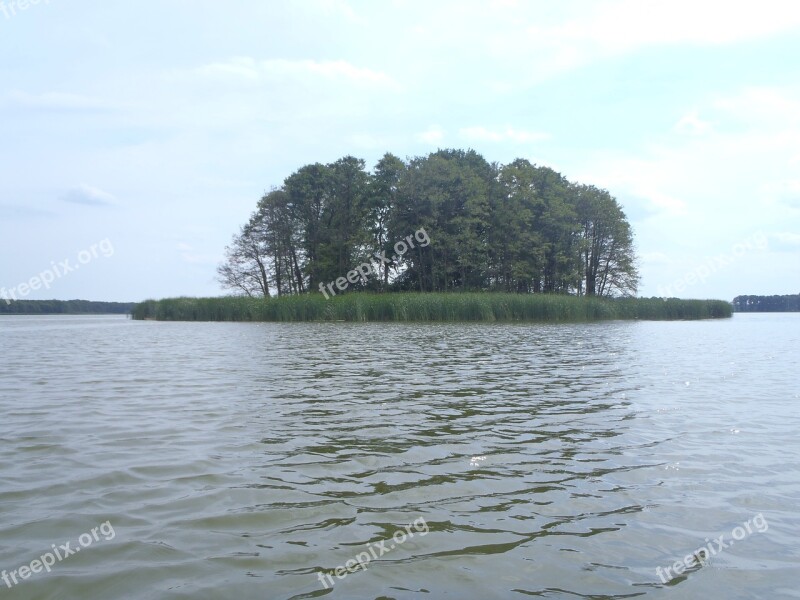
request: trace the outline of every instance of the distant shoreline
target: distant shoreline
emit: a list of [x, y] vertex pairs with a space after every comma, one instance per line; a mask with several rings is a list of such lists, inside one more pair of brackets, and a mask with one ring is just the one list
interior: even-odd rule
[[739, 313], [789, 312], [800, 312], [800, 294], [793, 295], [774, 295], [770, 296], [762, 295], [741, 295], [733, 299], [734, 312]]
[[184, 321], [286, 322], [552, 322], [586, 322], [610, 320], [690, 320], [732, 317], [732, 303], [720, 300], [699, 300], [626, 298], [615, 299], [547, 294], [484, 293], [478, 292], [433, 293], [407, 292], [378, 294], [362, 292], [338, 296], [327, 300], [320, 294], [309, 294], [268, 298], [236, 297], [192, 298], [186, 297], [144, 301], [133, 306], [132, 317], [136, 320]]
[[14, 300], [7, 302], [0, 298], [0, 315], [25, 315], [29, 316], [44, 315], [60, 315], [119, 314], [126, 315], [131, 313], [135, 303], [107, 302], [99, 301], [77, 300]]

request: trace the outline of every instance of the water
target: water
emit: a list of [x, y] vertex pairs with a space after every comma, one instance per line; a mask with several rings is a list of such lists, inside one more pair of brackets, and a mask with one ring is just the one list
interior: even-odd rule
[[[621, 322], [576, 325], [242, 324], [132, 322], [120, 317], [0, 317], [0, 570], [16, 571], [17, 585], [0, 583], [1, 598], [210, 598], [474, 599], [545, 598], [800, 598], [800, 443], [798, 437], [800, 314], [750, 315], [705, 322]], [[726, 546], [674, 579], [656, 574], [721, 535]], [[18, 569], [69, 542], [77, 552], [22, 581]], [[366, 570], [334, 571], [361, 553]]]

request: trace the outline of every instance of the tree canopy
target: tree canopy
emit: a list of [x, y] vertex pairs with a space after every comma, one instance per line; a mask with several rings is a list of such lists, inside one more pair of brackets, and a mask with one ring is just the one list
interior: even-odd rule
[[[348, 155], [330, 164], [307, 164], [286, 178], [283, 185], [266, 193], [226, 250], [226, 258], [217, 271], [224, 287], [248, 296], [279, 296], [316, 291], [319, 285], [338, 279], [362, 262], [376, 262], [377, 276], [362, 279], [348, 289], [372, 290], [548, 292], [604, 296], [635, 296], [638, 280], [632, 230], [619, 203], [608, 191], [592, 186], [571, 182], [555, 170], [518, 159], [507, 165], [491, 163], [473, 150], [443, 149], [425, 156], [403, 160], [387, 152], [369, 172], [363, 160]], [[422, 228], [430, 238], [430, 243], [399, 254], [394, 245]], [[375, 261], [384, 252], [387, 260]]]
[[6, 300], [0, 297], [0, 314], [24, 314], [29, 315], [48, 314], [129, 314], [134, 307], [134, 303], [105, 302], [81, 300], [70, 300], [66, 301], [58, 300]]
[[737, 312], [800, 312], [800, 294], [794, 295], [774, 295], [770, 296], [744, 295], [737, 296], [733, 301], [734, 309]]

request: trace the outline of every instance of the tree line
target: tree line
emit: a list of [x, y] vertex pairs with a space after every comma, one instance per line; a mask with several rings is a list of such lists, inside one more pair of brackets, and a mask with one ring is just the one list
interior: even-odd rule
[[134, 303], [128, 303], [76, 300], [7, 300], [0, 299], [0, 314], [23, 314], [27, 315], [50, 314], [129, 314], [134, 307]]
[[800, 312], [800, 294], [794, 295], [774, 295], [770, 296], [740, 295], [733, 299], [734, 312]]
[[[491, 163], [473, 150], [448, 149], [405, 160], [387, 152], [369, 172], [363, 160], [348, 155], [330, 164], [315, 163], [301, 167], [260, 199], [255, 210], [226, 249], [224, 261], [217, 270], [223, 287], [248, 296], [279, 296], [316, 292], [320, 285], [338, 279], [359, 264], [380, 258], [380, 276], [361, 280], [348, 289], [379, 291], [486, 291], [559, 293], [594, 296], [635, 296], [638, 280], [632, 230], [618, 201], [605, 189], [569, 181], [555, 170], [519, 159], [507, 164]], [[395, 245], [423, 228], [431, 242], [399, 255]]]

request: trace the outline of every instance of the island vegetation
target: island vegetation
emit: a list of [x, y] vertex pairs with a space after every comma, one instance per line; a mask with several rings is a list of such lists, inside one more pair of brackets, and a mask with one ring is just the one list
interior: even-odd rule
[[737, 312], [800, 312], [800, 294], [794, 295], [774, 295], [770, 296], [744, 295], [737, 296], [733, 301], [734, 311]]
[[0, 298], [0, 314], [29, 315], [62, 314], [130, 314], [135, 303], [126, 303], [80, 300], [21, 300], [5, 301]]
[[586, 321], [614, 319], [699, 319], [731, 316], [731, 303], [711, 300], [635, 299], [639, 279], [631, 227], [619, 203], [607, 190], [571, 181], [552, 169], [518, 159], [506, 165], [491, 163], [473, 150], [450, 150], [404, 160], [386, 153], [370, 172], [363, 161], [350, 155], [328, 164], [315, 163], [301, 167], [259, 200], [255, 210], [233, 239], [218, 270], [221, 284], [236, 295], [219, 298], [173, 298], [144, 301], [133, 308], [134, 319], [214, 321]]
[[489, 162], [474, 151], [450, 149], [404, 160], [386, 153], [369, 172], [364, 161], [348, 155], [330, 164], [309, 164], [297, 170], [259, 200], [254, 212], [234, 237], [218, 270], [221, 284], [236, 295], [219, 298], [176, 298], [141, 302], [132, 310], [135, 319], [225, 321], [585, 321], [616, 319], [692, 319], [730, 317], [731, 303], [719, 301], [635, 298], [639, 280], [631, 227], [618, 201], [605, 189], [570, 181], [554, 170], [519, 159], [505, 165]]
[[[505, 165], [490, 162], [474, 151], [449, 149], [405, 161], [387, 152], [369, 172], [363, 160], [348, 156], [329, 164], [309, 164], [297, 170], [259, 200], [254, 212], [234, 238], [218, 271], [222, 285], [240, 295], [265, 297], [320, 293], [328, 282], [336, 281], [358, 265], [381, 258], [379, 275], [348, 286], [348, 291], [416, 291], [423, 292], [490, 291], [529, 293], [555, 293], [592, 296], [635, 295], [638, 282], [632, 230], [618, 201], [606, 190], [570, 181], [554, 170], [519, 159]], [[431, 242], [401, 253], [403, 241], [419, 230], [425, 231]]]
[[326, 300], [320, 293], [269, 298], [238, 296], [215, 298], [176, 298], [146, 301], [135, 305], [132, 315], [134, 319], [197, 321], [274, 321], [281, 322], [304, 321], [406, 321], [573, 322], [625, 319], [657, 320], [723, 318], [731, 316], [731, 303], [717, 300], [700, 300], [582, 297], [554, 294], [482, 293], [478, 292], [438, 293], [407, 292], [382, 294], [364, 292], [341, 295]]

